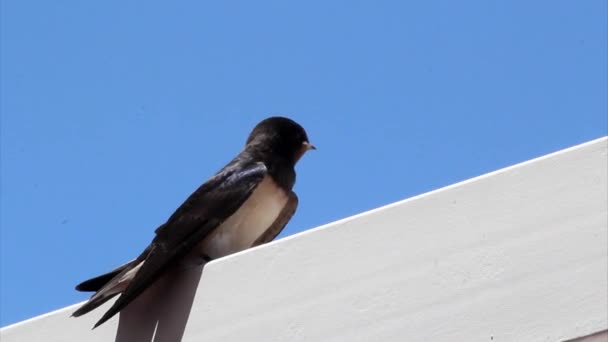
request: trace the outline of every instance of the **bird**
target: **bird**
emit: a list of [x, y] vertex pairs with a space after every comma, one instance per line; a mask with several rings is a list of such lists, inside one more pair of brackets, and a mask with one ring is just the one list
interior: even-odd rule
[[261, 120], [248, 135], [244, 149], [225, 166], [196, 189], [155, 232], [152, 241], [137, 258], [111, 271], [78, 284], [76, 290], [86, 292], [95, 292], [88, 301], [78, 308], [71, 316], [78, 317], [98, 307], [115, 296], [121, 295], [92, 328], [95, 329], [125, 308], [166, 272], [184, 260], [195, 260], [200, 265], [218, 258], [272, 241], [283, 229], [294, 214], [298, 204], [298, 198], [292, 189], [296, 180], [295, 165], [307, 151], [317, 149], [309, 141], [307, 133], [301, 125], [289, 118], [277, 116]]

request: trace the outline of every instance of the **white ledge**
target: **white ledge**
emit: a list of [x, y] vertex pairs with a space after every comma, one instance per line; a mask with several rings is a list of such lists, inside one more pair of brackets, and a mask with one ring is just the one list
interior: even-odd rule
[[[184, 334], [183, 341], [563, 341], [607, 330], [608, 324], [608, 138], [596, 140], [330, 224], [210, 263], [204, 269]], [[114, 318], [96, 330], [90, 329], [106, 308], [109, 304], [79, 319], [69, 317], [76, 305], [3, 328], [0, 332], [3, 342], [22, 341], [108, 341], [115, 338], [118, 320]]]

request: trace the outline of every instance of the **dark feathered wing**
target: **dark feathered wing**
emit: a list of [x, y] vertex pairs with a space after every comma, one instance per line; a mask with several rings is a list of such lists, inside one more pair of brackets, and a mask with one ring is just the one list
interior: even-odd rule
[[[118, 293], [112, 293], [112, 283], [116, 284], [124, 274], [143, 260], [143, 264], [129, 284], [118, 299], [96, 324], [96, 327], [108, 320], [125, 307], [155, 281], [159, 278], [163, 271], [175, 261], [188, 253], [214, 229], [237, 210], [251, 194], [267, 173], [266, 166], [262, 163], [255, 163], [245, 164], [237, 158], [229, 164], [195, 191], [176, 211], [167, 222], [156, 230], [156, 235], [153, 241], [139, 257], [117, 273], [86, 303], [73, 314], [77, 317], [93, 309]], [[85, 282], [100, 283], [106, 279], [103, 275]], [[109, 277], [117, 269], [104, 276]], [[107, 288], [107, 296], [102, 295]]]

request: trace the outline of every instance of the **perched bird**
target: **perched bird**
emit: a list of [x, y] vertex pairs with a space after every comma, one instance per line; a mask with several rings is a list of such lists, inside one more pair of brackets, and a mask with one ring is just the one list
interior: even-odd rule
[[242, 151], [223, 168], [203, 184], [171, 215], [167, 221], [155, 230], [155, 236], [149, 246], [135, 259], [107, 273], [83, 282], [76, 286], [76, 290], [96, 292], [87, 302], [74, 312], [72, 316], [80, 316], [94, 309], [120, 293], [119, 298], [94, 326], [99, 326], [123, 309], [159, 278], [165, 271], [186, 259], [195, 259], [204, 262], [271, 241], [279, 234], [295, 212], [299, 200], [292, 190], [296, 177], [294, 166], [306, 151], [315, 148], [309, 141], [305, 130], [297, 123], [290, 119], [282, 117], [271, 117], [260, 122], [251, 132]]

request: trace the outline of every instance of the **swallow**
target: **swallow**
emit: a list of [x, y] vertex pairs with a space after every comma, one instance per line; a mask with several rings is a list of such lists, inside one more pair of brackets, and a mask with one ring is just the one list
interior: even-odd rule
[[94, 292], [90, 299], [71, 315], [77, 317], [89, 312], [119, 294], [119, 298], [94, 326], [96, 328], [114, 316], [140, 295], [169, 269], [187, 258], [197, 260], [200, 264], [271, 241], [280, 233], [296, 211], [299, 199], [292, 190], [296, 180], [295, 164], [308, 150], [316, 149], [309, 141], [306, 131], [296, 121], [283, 117], [270, 117], [257, 124], [248, 137], [244, 149], [231, 161], [190, 195], [167, 220], [155, 230], [155, 235], [152, 241], [137, 258], [107, 273], [85, 281], [76, 286], [77, 291]]

